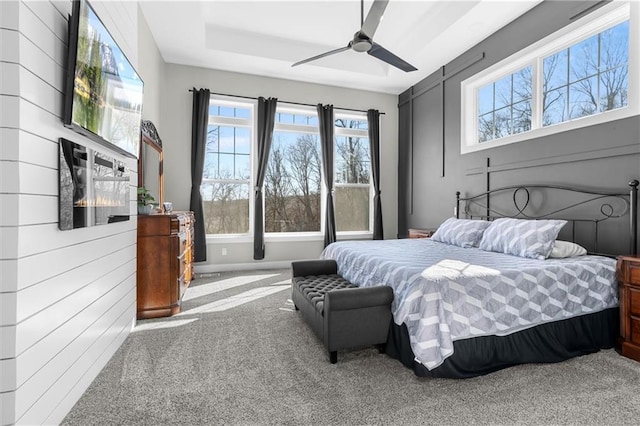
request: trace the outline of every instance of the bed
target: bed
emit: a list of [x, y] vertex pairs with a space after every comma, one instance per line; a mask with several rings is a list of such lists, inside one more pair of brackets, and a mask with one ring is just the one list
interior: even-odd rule
[[[630, 181], [628, 192], [607, 192], [543, 185], [521, 185], [496, 189], [466, 197], [456, 196], [456, 217], [445, 221], [431, 239], [411, 239], [337, 242], [326, 247], [321, 257], [337, 260], [339, 274], [356, 285], [363, 287], [386, 285], [394, 290], [393, 315], [386, 351], [420, 376], [459, 378], [475, 377], [517, 364], [555, 362], [614, 346], [618, 333], [618, 297], [615, 254], [637, 252], [637, 225], [636, 210], [638, 181]], [[570, 253], [576, 248], [588, 247], [588, 253]], [[511, 211], [503, 206], [505, 197], [511, 201]], [[570, 245], [571, 251], [558, 249]]]

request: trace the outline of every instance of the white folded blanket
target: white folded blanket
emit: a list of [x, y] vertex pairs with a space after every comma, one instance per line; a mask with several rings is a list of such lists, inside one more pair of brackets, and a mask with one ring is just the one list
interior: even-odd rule
[[454, 280], [463, 277], [474, 277], [495, 276], [500, 275], [500, 271], [490, 268], [471, 264], [457, 260], [445, 259], [423, 270], [421, 274], [424, 278], [431, 280], [440, 280], [445, 279]]

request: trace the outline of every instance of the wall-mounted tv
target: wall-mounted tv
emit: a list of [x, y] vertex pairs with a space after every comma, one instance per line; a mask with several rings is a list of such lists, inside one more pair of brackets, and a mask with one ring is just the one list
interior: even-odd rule
[[97, 142], [128, 156], [137, 158], [139, 151], [141, 118], [143, 94], [143, 82], [123, 52], [114, 40], [89, 3], [85, 0], [74, 0], [72, 14], [69, 19], [69, 46], [68, 63], [63, 120], [65, 125]]

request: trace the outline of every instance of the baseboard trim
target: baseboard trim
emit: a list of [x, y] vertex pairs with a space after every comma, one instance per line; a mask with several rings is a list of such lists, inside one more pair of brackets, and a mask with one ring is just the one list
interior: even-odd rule
[[228, 264], [206, 264], [200, 265], [196, 264], [194, 268], [195, 275], [221, 272], [255, 270], [274, 269], [282, 269], [291, 267], [291, 261], [269, 261], [267, 262], [242, 263]]

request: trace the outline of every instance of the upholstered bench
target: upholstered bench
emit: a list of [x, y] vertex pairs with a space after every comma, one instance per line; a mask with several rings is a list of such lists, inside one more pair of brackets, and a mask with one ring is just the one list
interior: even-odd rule
[[315, 333], [323, 342], [329, 354], [331, 363], [336, 363], [338, 350], [374, 345], [383, 353], [391, 320], [391, 303], [393, 299], [393, 290], [387, 286], [360, 288], [356, 286], [337, 274], [337, 265], [335, 261], [323, 259], [292, 262], [292, 299], [296, 309], [301, 311], [302, 316]]

